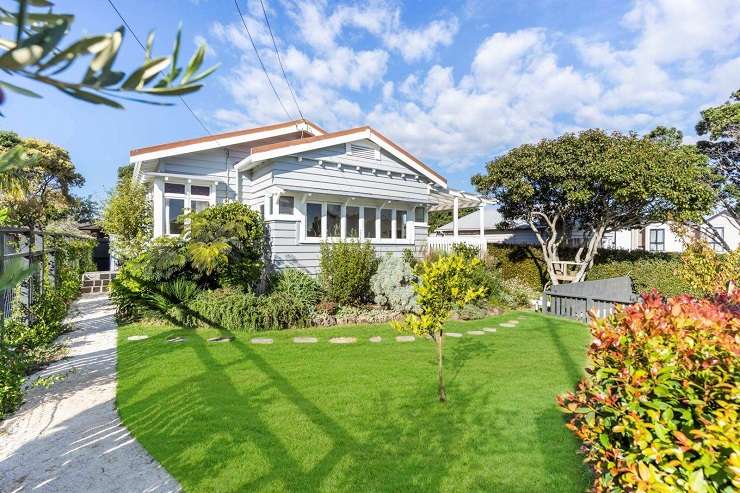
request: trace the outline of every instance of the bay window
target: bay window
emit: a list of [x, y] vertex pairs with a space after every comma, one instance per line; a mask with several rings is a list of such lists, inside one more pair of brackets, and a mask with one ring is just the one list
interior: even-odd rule
[[415, 208], [414, 212], [415, 216], [415, 222], [419, 223], [423, 223], [426, 222], [426, 211], [425, 207], [420, 206]]
[[279, 204], [278, 211], [279, 209], [279, 214], [284, 215], [293, 215], [294, 211], [294, 197], [290, 196], [281, 195], [278, 200]]
[[360, 234], [359, 228], [360, 220], [360, 211], [359, 207], [353, 206], [346, 206], [346, 232], [345, 236], [348, 238], [359, 238]]
[[318, 203], [306, 203], [306, 237], [313, 238], [322, 238], [322, 229], [321, 225], [322, 221], [322, 205]]
[[407, 211], [403, 210], [396, 210], [396, 239], [406, 239], [406, 221]]
[[201, 212], [210, 206], [213, 202], [212, 186], [208, 185], [199, 185], [187, 183], [164, 182], [164, 198], [166, 222], [165, 223], [165, 234], [172, 235], [176, 235], [181, 233], [183, 228], [183, 224], [178, 218], [184, 214], [191, 212]]
[[380, 239], [388, 239], [392, 238], [392, 227], [393, 211], [390, 209], [381, 209], [380, 214]]
[[368, 239], [373, 239], [377, 237], [376, 230], [376, 222], [377, 218], [376, 209], [372, 207], [365, 207], [363, 211], [364, 215], [364, 231], [363, 238]]
[[337, 204], [327, 204], [326, 213], [326, 221], [327, 227], [326, 229], [328, 237], [341, 237], [341, 205]]

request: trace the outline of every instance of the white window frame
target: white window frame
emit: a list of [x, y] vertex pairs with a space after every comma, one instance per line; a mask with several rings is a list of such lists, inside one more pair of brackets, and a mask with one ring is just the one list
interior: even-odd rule
[[[170, 233], [169, 203], [168, 199], [179, 199], [184, 201], [183, 214], [188, 214], [191, 210], [191, 205], [192, 201], [201, 201], [208, 202], [210, 208], [214, 206], [216, 201], [215, 184], [211, 182], [192, 180], [165, 179], [163, 187], [163, 202], [165, 211], [164, 232], [164, 236], [178, 236], [179, 233]], [[204, 186], [209, 188], [209, 196], [199, 195], [191, 195], [191, 185], [200, 186]], [[183, 194], [164, 191], [167, 184], [185, 185], [185, 192]]]
[[[665, 252], [666, 245], [666, 241], [665, 228], [650, 228], [648, 231], [648, 251], [653, 252]], [[662, 242], [657, 241], [658, 232], [662, 233]], [[652, 240], [653, 232], [657, 233], [656, 234], [656, 241], [654, 242]], [[657, 245], [662, 245], [662, 249], [658, 249]], [[656, 245], [655, 250], [653, 247], [654, 243]]]
[[[316, 198], [308, 196], [299, 201], [296, 198], [296, 210], [300, 213], [299, 242], [308, 244], [329, 241], [351, 240], [368, 241], [374, 244], [394, 244], [413, 245], [415, 240], [415, 233], [413, 217], [413, 206], [389, 203], [373, 203], [369, 201], [354, 201], [342, 204], [339, 200], [335, 200], [324, 198]], [[307, 237], [306, 232], [307, 203], [321, 204], [321, 237]], [[341, 233], [339, 237], [327, 237], [327, 208], [328, 204], [340, 205], [341, 209], [340, 216]], [[348, 207], [359, 207], [359, 238], [347, 238], [346, 208]], [[390, 209], [392, 214], [391, 231], [391, 238], [380, 238], [380, 227], [381, 223], [380, 214], [380, 209]], [[372, 208], [376, 210], [375, 225], [375, 236], [371, 238], [365, 238], [365, 208]], [[406, 238], [398, 239], [396, 228], [396, 212], [400, 210], [406, 211]]]

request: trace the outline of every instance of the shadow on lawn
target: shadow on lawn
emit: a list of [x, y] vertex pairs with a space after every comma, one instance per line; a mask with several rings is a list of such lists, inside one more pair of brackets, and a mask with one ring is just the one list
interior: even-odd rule
[[[493, 347], [473, 338], [463, 338], [447, 346], [448, 389], [454, 397], [453, 407], [436, 404], [432, 387], [422, 385], [406, 401], [413, 404], [428, 403], [425, 407], [404, 408], [389, 404], [390, 393], [382, 390], [372, 402], [364, 403], [367, 415], [386, 417], [368, 421], [366, 427], [351, 432], [292, 384], [288, 378], [251, 347], [236, 338], [227, 346], [237, 350], [240, 356], [224, 364], [215, 359], [207, 342], [193, 336], [186, 345], [171, 345], [152, 339], [141, 345], [127, 347], [127, 359], [135, 364], [119, 369], [122, 374], [137, 372], [144, 359], [155, 358], [177, 351], [192, 351], [204, 371], [195, 373], [184, 381], [142, 397], [125, 411], [125, 423], [162, 464], [179, 479], [186, 479], [185, 487], [206, 490], [253, 491], [281, 486], [288, 490], [317, 491], [322, 489], [371, 491], [408, 490], [436, 491], [457, 488], [445, 483], [452, 476], [458, 479], [481, 478], [464, 458], [448, 455], [447, 450], [484, 450], [487, 457], [515, 452], [528, 453], [527, 446], [518, 447], [491, 438], [507, 434], [505, 422], [516, 417], [516, 412], [490, 404], [495, 395], [491, 388], [458, 384], [457, 377], [470, 361]], [[306, 458], [295, 454], [272, 428], [271, 408], [278, 398], [287, 400], [300, 415], [297, 419], [309, 421], [331, 445], [328, 451], [316, 451], [314, 461], [308, 466]], [[226, 373], [227, 368], [251, 363], [268, 380], [244, 395]], [[580, 375], [580, 368], [573, 360], [549, 322], [546, 328], [569, 376], [575, 382]], [[249, 455], [264, 462], [251, 464], [235, 463], [234, 449], [257, 448], [259, 453]], [[201, 423], [206, 418], [213, 433], [194, 441], [187, 430], [193, 422]], [[549, 446], [550, 440], [563, 438], [545, 434], [554, 417], [547, 413], [542, 417], [543, 447]], [[138, 386], [131, 390], [121, 390], [121, 401], [130, 403], [143, 390]], [[234, 336], [229, 331], [193, 313], [201, 321], [219, 330], [222, 336]], [[473, 483], [462, 489], [490, 489], [493, 485]], [[543, 448], [547, 470], [563, 466], [556, 461], [549, 462]], [[249, 472], [230, 475], [228, 468], [246, 468]], [[165, 338], [182, 334], [182, 328], [164, 333]], [[192, 470], [198, 471], [194, 485]]]

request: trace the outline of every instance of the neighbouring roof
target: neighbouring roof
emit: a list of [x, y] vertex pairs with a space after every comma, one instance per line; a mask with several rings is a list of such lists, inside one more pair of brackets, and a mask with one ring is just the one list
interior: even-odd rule
[[336, 145], [350, 142], [361, 139], [370, 140], [431, 180], [441, 186], [446, 187], [447, 183], [445, 178], [406, 150], [393, 142], [378, 131], [368, 126], [354, 128], [300, 139], [280, 142], [254, 147], [250, 155], [237, 164], [237, 169], [248, 169], [258, 163], [266, 160], [311, 150], [332, 145]]
[[[485, 213], [484, 216], [484, 229], [488, 230], [499, 229], [498, 226], [504, 219], [495, 206], [484, 206]], [[458, 230], [463, 231], [468, 230], [479, 231], [480, 227], [480, 209], [472, 213], [458, 219]], [[454, 227], [453, 222], [451, 222], [439, 227], [434, 231], [449, 232], [454, 232]], [[512, 229], [519, 229], [527, 226], [523, 223], [519, 224], [515, 224]]]
[[297, 132], [306, 134], [312, 137], [327, 133], [320, 127], [307, 119], [302, 119], [264, 126], [240, 130], [219, 133], [197, 138], [187, 139], [130, 150], [131, 162], [139, 161], [204, 150], [243, 143], [262, 139], [270, 136], [283, 135]]

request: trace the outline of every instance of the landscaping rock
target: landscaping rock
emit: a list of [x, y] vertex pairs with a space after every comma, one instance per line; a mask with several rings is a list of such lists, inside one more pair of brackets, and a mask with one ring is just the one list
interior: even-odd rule
[[318, 339], [315, 337], [293, 337], [293, 342], [297, 344], [309, 344], [318, 342]]
[[492, 333], [496, 333], [498, 329], [494, 328], [487, 327], [482, 329], [485, 332]]
[[251, 344], [253, 344], [268, 345], [273, 343], [273, 339], [269, 338], [252, 338], [250, 341]]
[[382, 340], [383, 339], [379, 336], [373, 336], [369, 338], [369, 341], [373, 343], [380, 343]]
[[483, 335], [486, 333], [481, 330], [470, 330], [472, 331], [467, 331], [467, 334], [470, 335], [478, 336]]
[[458, 338], [463, 337], [463, 335], [462, 333], [452, 332], [445, 332], [444, 335], [448, 337]]
[[207, 342], [218, 343], [230, 342], [234, 340], [234, 336], [224, 336], [220, 337], [217, 337], [209, 338]]
[[334, 337], [329, 339], [329, 342], [333, 344], [351, 344], [356, 343], [357, 339], [356, 337]]
[[127, 339], [127, 340], [132, 341], [136, 341], [148, 339], [149, 336], [145, 335], [135, 335], [133, 336], [129, 336]]
[[186, 338], [179, 336], [175, 337], [174, 337], [167, 339], [168, 344], [169, 343], [177, 343], [184, 342]]
[[411, 342], [415, 341], [415, 337], [413, 336], [396, 336], [395, 340], [397, 341], [395, 342]]

